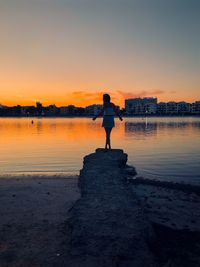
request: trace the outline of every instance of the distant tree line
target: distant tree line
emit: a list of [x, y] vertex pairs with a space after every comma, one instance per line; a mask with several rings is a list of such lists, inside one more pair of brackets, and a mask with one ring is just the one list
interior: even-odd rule
[[80, 107], [76, 107], [72, 105], [71, 105], [64, 107], [57, 107], [54, 105], [46, 106], [45, 108], [42, 104], [38, 103], [37, 102], [36, 106], [25, 106], [17, 105], [12, 107], [0, 106], [0, 116], [15, 116], [20, 117], [25, 116], [29, 117], [34, 116], [42, 116], [46, 117], [57, 116], [81, 116], [86, 115], [85, 110], [85, 108]]

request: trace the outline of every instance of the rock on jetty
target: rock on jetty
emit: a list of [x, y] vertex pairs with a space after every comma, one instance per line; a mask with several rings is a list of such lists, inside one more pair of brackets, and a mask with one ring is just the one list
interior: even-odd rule
[[68, 266], [95, 267], [105, 267], [110, 266], [129, 267], [158, 266], [153, 254], [150, 250], [149, 246], [155, 237], [153, 229], [146, 216], [143, 211], [143, 207], [138, 198], [132, 191], [125, 178], [128, 175], [132, 175], [136, 174], [135, 169], [126, 165], [127, 159], [127, 155], [122, 150], [116, 149], [109, 150], [97, 149], [95, 153], [89, 155], [84, 158], [84, 166], [80, 173], [79, 183], [81, 194], [81, 198], [76, 203], [71, 211], [71, 217], [68, 223], [70, 227], [70, 249], [71, 261], [68, 262]]

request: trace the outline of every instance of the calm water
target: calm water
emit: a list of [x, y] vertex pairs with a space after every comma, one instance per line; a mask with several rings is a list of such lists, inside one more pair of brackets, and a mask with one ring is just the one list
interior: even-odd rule
[[[28, 118], [0, 118], [0, 175], [9, 174], [33, 174], [37, 173], [42, 174], [77, 174], [82, 167], [83, 156], [92, 152], [98, 147], [104, 147], [104, 130], [101, 126], [101, 118], [94, 122], [88, 118], [62, 118], [38, 119], [34, 118], [34, 124], [30, 124], [32, 119]], [[123, 122], [116, 120], [116, 126], [112, 133], [112, 144], [113, 148], [122, 148], [129, 156], [129, 163], [135, 166], [138, 172], [138, 175], [150, 178], [200, 184], [200, 118], [189, 117], [177, 118], [125, 118]]]

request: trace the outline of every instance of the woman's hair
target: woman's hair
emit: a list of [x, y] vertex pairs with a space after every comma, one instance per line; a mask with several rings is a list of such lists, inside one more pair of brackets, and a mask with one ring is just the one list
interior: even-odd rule
[[106, 103], [110, 103], [110, 95], [108, 94], [104, 94], [103, 97], [103, 102]]

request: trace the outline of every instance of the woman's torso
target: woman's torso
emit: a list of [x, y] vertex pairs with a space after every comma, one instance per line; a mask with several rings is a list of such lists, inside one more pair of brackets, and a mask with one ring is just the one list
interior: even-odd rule
[[108, 105], [104, 105], [104, 114], [102, 115], [107, 116], [114, 116], [115, 114], [114, 109], [114, 105], [110, 104]]

